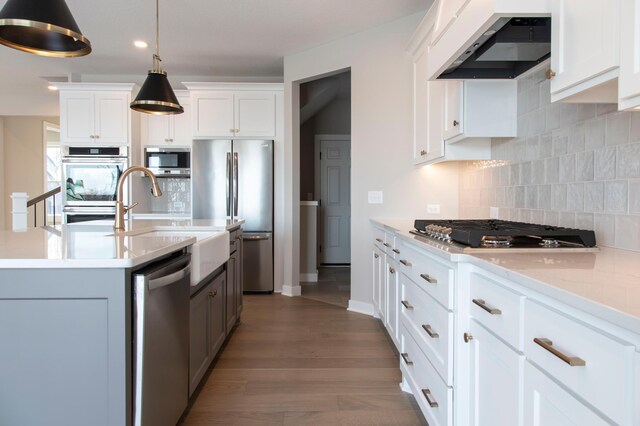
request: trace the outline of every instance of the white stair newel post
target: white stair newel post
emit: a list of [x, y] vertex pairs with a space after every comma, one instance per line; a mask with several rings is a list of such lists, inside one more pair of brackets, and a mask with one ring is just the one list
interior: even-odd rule
[[27, 202], [29, 197], [27, 193], [21, 192], [15, 192], [11, 194], [12, 204], [12, 231], [23, 231], [27, 230]]

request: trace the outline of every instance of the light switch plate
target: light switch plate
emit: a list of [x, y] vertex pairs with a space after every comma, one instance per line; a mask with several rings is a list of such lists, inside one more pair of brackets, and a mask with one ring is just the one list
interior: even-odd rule
[[440, 214], [441, 208], [442, 207], [438, 204], [428, 204], [427, 207], [427, 213], [430, 214]]
[[371, 204], [383, 204], [383, 192], [381, 191], [368, 191], [368, 203]]

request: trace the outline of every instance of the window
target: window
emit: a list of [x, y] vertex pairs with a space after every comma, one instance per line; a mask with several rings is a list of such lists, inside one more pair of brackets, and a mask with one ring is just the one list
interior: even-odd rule
[[[62, 154], [60, 144], [60, 133], [59, 126], [48, 122], [43, 122], [44, 142], [44, 165], [45, 169], [44, 178], [45, 178], [44, 187], [46, 192], [61, 186], [62, 180]], [[55, 223], [58, 224], [62, 222], [62, 206], [61, 193], [55, 194], [55, 205], [53, 196], [46, 200], [47, 218], [47, 224]]]

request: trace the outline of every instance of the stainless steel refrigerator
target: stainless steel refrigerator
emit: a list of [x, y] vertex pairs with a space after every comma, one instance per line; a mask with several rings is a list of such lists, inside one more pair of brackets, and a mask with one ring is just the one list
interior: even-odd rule
[[194, 140], [191, 159], [193, 214], [193, 219], [223, 219], [238, 218], [246, 220], [243, 226], [243, 278], [244, 292], [273, 292], [273, 140]]

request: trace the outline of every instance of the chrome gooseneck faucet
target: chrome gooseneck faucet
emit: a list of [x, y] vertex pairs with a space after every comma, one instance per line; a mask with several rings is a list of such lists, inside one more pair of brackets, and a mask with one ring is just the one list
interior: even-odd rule
[[139, 203], [135, 203], [130, 206], [124, 206], [123, 199], [123, 189], [126, 178], [132, 173], [137, 171], [145, 173], [146, 175], [150, 177], [152, 186], [152, 192], [153, 196], [158, 197], [162, 195], [162, 192], [159, 186], [157, 178], [149, 169], [143, 166], [138, 165], [136, 166], [132, 166], [126, 169], [121, 175], [117, 185], [116, 198], [116, 206], [114, 228], [116, 230], [125, 230], [124, 217], [126, 213]]

